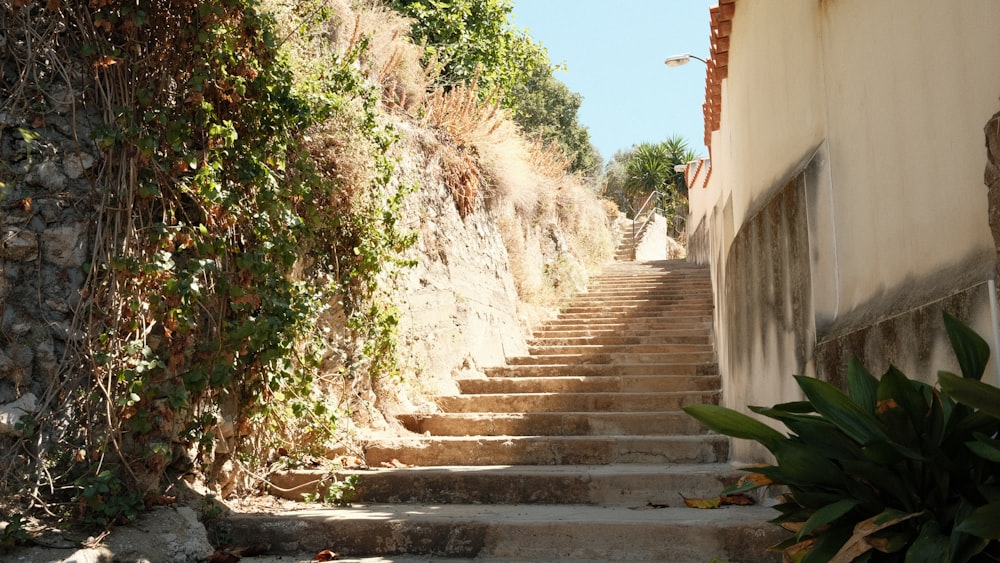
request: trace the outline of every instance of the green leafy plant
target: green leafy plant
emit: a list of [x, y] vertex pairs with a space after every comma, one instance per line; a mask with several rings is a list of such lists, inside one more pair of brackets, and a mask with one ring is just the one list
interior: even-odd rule
[[328, 505], [344, 507], [350, 506], [356, 491], [356, 487], [360, 478], [356, 475], [350, 475], [341, 480], [337, 479], [335, 475], [329, 479], [325, 479], [319, 483], [319, 492], [315, 493], [303, 493], [303, 501], [311, 503], [319, 502]]
[[25, 529], [22, 515], [14, 513], [4, 527], [0, 531], [0, 553], [6, 552], [14, 548], [15, 546], [29, 543], [32, 539], [31, 534]]
[[989, 356], [988, 345], [972, 330], [946, 312], [945, 327], [963, 374], [939, 373], [942, 392], [931, 385], [911, 379], [892, 366], [877, 380], [855, 360], [848, 365], [846, 392], [815, 378], [795, 376], [807, 400], [749, 410], [783, 423], [790, 432], [787, 436], [758, 420], [724, 407], [709, 405], [688, 406], [685, 411], [711, 429], [729, 436], [757, 441], [773, 454], [777, 464], [749, 469], [767, 478], [751, 480], [741, 490], [750, 490], [766, 484], [785, 485], [788, 490], [776, 506], [781, 515], [772, 521], [794, 532], [792, 537], [774, 547], [792, 561], [812, 562], [953, 561], [990, 561], [1000, 558], [1000, 549], [991, 540], [1000, 538], [1000, 443], [995, 438], [1000, 427], [1000, 390], [980, 382]]
[[127, 522], [136, 518], [144, 508], [142, 495], [130, 489], [117, 466], [101, 470], [96, 474], [87, 474], [78, 479], [79, 495], [78, 500], [82, 519], [86, 524], [104, 527], [117, 523]]

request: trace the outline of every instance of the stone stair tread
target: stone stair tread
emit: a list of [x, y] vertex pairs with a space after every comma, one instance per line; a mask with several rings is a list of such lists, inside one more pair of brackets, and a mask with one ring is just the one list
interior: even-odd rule
[[[725, 462], [683, 465], [660, 464], [563, 465], [559, 466], [531, 465], [501, 465], [472, 467], [463, 465], [342, 470], [332, 473], [338, 481], [353, 477], [358, 479], [354, 502], [369, 503], [517, 504], [522, 503], [642, 506], [648, 503], [677, 505], [685, 498], [716, 497], [724, 488], [735, 484], [744, 473]], [[324, 470], [277, 472], [268, 477], [276, 495], [291, 500], [300, 500], [303, 493], [315, 494], [319, 485], [330, 478], [330, 472]]]
[[392, 438], [368, 443], [364, 449], [365, 460], [371, 466], [396, 459], [405, 464], [429, 466], [434, 465], [564, 465], [628, 463], [707, 463], [724, 461], [728, 455], [729, 440], [724, 437], [711, 434], [699, 435], [579, 435], [479, 436], [425, 436]]
[[765, 522], [778, 514], [773, 509], [760, 506], [732, 507], [710, 510], [673, 507], [637, 511], [634, 507], [570, 505], [412, 505], [374, 504], [340, 508], [303, 510], [268, 514], [233, 514], [226, 519], [226, 531], [232, 544], [245, 545], [267, 538], [273, 549], [286, 553], [309, 552], [331, 549], [350, 555], [422, 554], [446, 557], [491, 558], [520, 561], [660, 561], [678, 563], [707, 561], [713, 557], [751, 562], [779, 560], [763, 549], [787, 537], [787, 533]]
[[692, 435], [709, 433], [706, 428], [681, 410], [663, 412], [580, 412], [568, 411], [564, 412], [466, 413], [436, 413], [404, 415], [399, 418], [407, 429], [418, 434], [462, 436], [587, 435]]
[[588, 392], [468, 394], [440, 397], [437, 403], [444, 412], [552, 412], [585, 410], [590, 411], [660, 412], [676, 410], [689, 405], [704, 403], [717, 403], [719, 390], [714, 389], [708, 390], [639, 392]]
[[455, 381], [462, 393], [475, 394], [581, 392], [601, 393], [622, 392], [695, 391], [718, 390], [722, 384], [719, 376], [709, 375], [621, 375], [585, 376], [525, 376], [516, 378], [506, 377], [498, 377], [482, 379], [460, 379]]

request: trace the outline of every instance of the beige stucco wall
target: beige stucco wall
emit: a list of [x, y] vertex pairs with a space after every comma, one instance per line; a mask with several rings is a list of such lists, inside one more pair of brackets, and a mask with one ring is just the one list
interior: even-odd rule
[[[880, 365], [888, 358], [905, 368], [919, 369], [949, 361], [947, 347], [940, 341], [897, 347], [892, 339], [935, 338], [942, 300], [960, 311], [984, 335], [990, 328], [983, 281], [995, 271], [994, 247], [987, 219], [983, 125], [1000, 107], [1000, 1], [878, 0], [738, 0], [733, 21], [727, 78], [722, 85], [722, 127], [712, 134], [712, 174], [707, 187], [692, 190], [689, 224], [704, 247], [698, 255], [711, 264], [716, 291], [716, 332], [727, 406], [767, 404], [799, 398], [790, 370], [837, 379], [813, 354], [836, 359], [852, 350]], [[808, 259], [782, 262], [783, 237], [799, 236], [798, 213], [806, 214]], [[770, 264], [764, 272], [746, 265], [755, 261], [733, 253], [757, 253]], [[735, 458], [759, 458], [759, 452], [737, 444]], [[807, 277], [811, 287], [804, 289], [786, 281]], [[792, 193], [801, 196], [792, 207], [779, 201]], [[759, 312], [750, 327], [745, 311]], [[726, 270], [740, 264], [741, 272]], [[771, 287], [780, 279], [785, 287]]]
[[[925, 278], [947, 269], [966, 279], [947, 281], [960, 287], [986, 278], [991, 272], [992, 242], [987, 220], [983, 167], [986, 162], [982, 126], [1000, 107], [1000, 32], [1000, 4], [992, 0], [964, 0], [957, 2], [898, 0], [887, 1], [841, 0], [815, 4], [824, 19], [824, 70], [826, 81], [828, 126], [834, 193], [831, 210], [837, 219], [836, 250], [837, 300], [823, 304], [817, 315], [841, 317], [866, 304], [880, 291], [891, 291], [912, 277]], [[943, 288], [930, 288], [934, 294]]]

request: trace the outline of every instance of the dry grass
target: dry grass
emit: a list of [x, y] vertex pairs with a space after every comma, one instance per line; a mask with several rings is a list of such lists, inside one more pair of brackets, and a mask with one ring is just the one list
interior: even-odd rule
[[456, 85], [449, 89], [437, 88], [427, 97], [424, 108], [424, 114], [420, 124], [443, 130], [453, 137], [459, 146], [475, 146], [489, 141], [507, 118], [506, 112], [501, 108], [500, 98], [495, 95], [482, 96], [478, 86], [478, 82], [475, 77], [470, 85]]
[[[408, 35], [409, 21], [386, 9], [379, 0], [316, 0], [316, 4], [330, 7], [335, 16], [328, 26], [312, 37], [293, 33], [303, 15], [290, 9], [301, 0], [270, 0], [283, 9], [282, 24], [292, 42], [293, 64], [301, 76], [314, 74], [316, 61], [366, 45], [357, 56], [357, 63], [373, 87], [381, 90], [383, 107], [400, 118], [436, 133], [425, 136], [433, 144], [421, 148], [442, 164], [442, 181], [448, 186], [461, 217], [488, 210], [500, 229], [521, 303], [520, 317], [530, 326], [551, 315], [561, 300], [584, 288], [590, 274], [612, 258], [615, 243], [613, 233], [617, 207], [599, 198], [581, 178], [566, 173], [572, 159], [540, 138], [527, 139], [502, 108], [500, 98], [480, 91], [477, 83], [428, 90], [439, 70], [435, 62], [421, 67], [422, 46], [413, 44]], [[344, 185], [357, 185], [365, 179], [368, 150], [350, 135], [350, 123], [330, 123], [312, 133], [311, 150], [323, 166], [328, 166], [345, 180]]]
[[[309, 82], [320, 83], [314, 79], [318, 71], [322, 75], [322, 66], [333, 57], [354, 54], [368, 82], [381, 88], [384, 107], [410, 111], [422, 105], [434, 74], [427, 71], [421, 63], [423, 48], [409, 40], [410, 21], [388, 8], [379, 0], [314, 0], [310, 3], [299, 0], [267, 0], [265, 8], [274, 16], [278, 24], [278, 31], [295, 74], [307, 90]], [[323, 10], [328, 10], [333, 16], [322, 26], [312, 26], [308, 22]]]

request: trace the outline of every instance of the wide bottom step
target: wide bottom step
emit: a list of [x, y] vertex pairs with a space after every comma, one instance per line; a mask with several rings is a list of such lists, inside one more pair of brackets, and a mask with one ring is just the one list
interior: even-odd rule
[[273, 514], [237, 514], [212, 522], [213, 532], [224, 534], [234, 545], [245, 545], [266, 539], [274, 549], [289, 553], [329, 550], [350, 555], [422, 554], [431, 556], [493, 558], [512, 561], [585, 561], [706, 562], [715, 557], [726, 561], [767, 562], [780, 560], [766, 549], [786, 537], [787, 532], [765, 522], [778, 514], [766, 507], [729, 507], [712, 510], [673, 508], [638, 510], [622, 507], [598, 507], [563, 505], [373, 505], [348, 508], [310, 510]]

